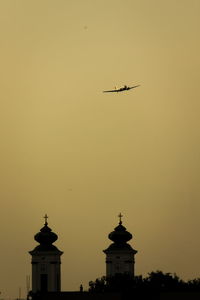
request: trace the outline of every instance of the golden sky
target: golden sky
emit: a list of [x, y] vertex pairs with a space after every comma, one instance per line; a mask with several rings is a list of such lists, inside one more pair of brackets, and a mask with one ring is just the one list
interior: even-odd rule
[[[200, 188], [199, 184], [200, 170], [200, 91], [199, 87], [200, 71], [200, 0], [83, 0], [0, 0], [0, 107], [1, 167], [0, 178], [1, 216], [0, 220], [1, 258], [0, 289], [2, 297], [16, 297], [20, 286], [24, 296], [26, 289], [26, 276], [31, 274], [31, 258], [28, 253], [36, 244], [32, 237], [43, 225], [45, 212], [49, 215], [49, 226], [60, 236], [56, 245], [64, 252], [62, 259], [62, 290], [77, 290], [82, 282], [85, 289], [89, 281], [105, 274], [105, 256], [102, 251], [110, 244], [107, 235], [117, 224], [119, 211], [124, 215], [123, 224], [134, 236], [131, 245], [138, 250], [136, 257], [136, 273], [145, 275], [152, 270], [176, 273], [185, 280], [199, 277], [199, 255], [200, 249], [199, 232]], [[139, 88], [123, 93], [105, 94], [101, 91], [123, 85], [141, 84]]]

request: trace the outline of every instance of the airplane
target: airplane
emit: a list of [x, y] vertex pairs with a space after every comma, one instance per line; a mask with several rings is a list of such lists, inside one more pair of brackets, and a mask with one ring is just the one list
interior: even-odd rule
[[118, 89], [116, 88], [113, 90], [107, 90], [102, 92], [118, 92], [116, 93], [120, 92], [132, 89], [137, 87], [141, 85], [137, 85], [130, 87], [129, 87], [125, 85], [123, 85], [125, 86]]

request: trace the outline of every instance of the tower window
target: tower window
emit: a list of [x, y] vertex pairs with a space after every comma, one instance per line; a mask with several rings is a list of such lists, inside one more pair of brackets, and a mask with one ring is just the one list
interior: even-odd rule
[[41, 291], [46, 292], [48, 287], [48, 275], [46, 274], [41, 274], [40, 277]]

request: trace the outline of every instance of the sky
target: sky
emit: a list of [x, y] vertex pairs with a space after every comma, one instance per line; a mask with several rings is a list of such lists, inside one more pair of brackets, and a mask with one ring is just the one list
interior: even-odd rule
[[[62, 256], [62, 290], [78, 290], [81, 283], [86, 290], [89, 281], [105, 275], [105, 255], [102, 251], [111, 243], [106, 236], [118, 225], [118, 213], [123, 213], [123, 225], [134, 235], [130, 243], [136, 251], [135, 274], [146, 276], [149, 272], [158, 270], [174, 273], [185, 280], [199, 277], [199, 256], [200, 248], [199, 231], [200, 189], [199, 185], [200, 169], [200, 102], [199, 80], [200, 76], [200, 35], [199, 0], [100, 0], [55, 0], [0, 0], [0, 136], [1, 140], [0, 155], [0, 184], [1, 216], [0, 220], [1, 258], [0, 289], [2, 298], [17, 297], [20, 289], [23, 298], [26, 293], [26, 276], [31, 274], [31, 257], [28, 252], [37, 245], [33, 237], [45, 223], [43, 217], [47, 212], [49, 225], [59, 238], [55, 245], [64, 252]], [[105, 90], [125, 85], [140, 84], [138, 88], [122, 93], [101, 93]]]

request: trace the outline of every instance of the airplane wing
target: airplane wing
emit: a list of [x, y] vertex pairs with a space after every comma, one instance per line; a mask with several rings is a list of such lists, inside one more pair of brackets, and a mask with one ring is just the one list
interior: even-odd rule
[[102, 91], [105, 92], [118, 92], [118, 90], [114, 89], [116, 90], [112, 90]]
[[141, 85], [134, 85], [136, 86], [128, 87], [128, 89], [132, 89], [140, 86]]

